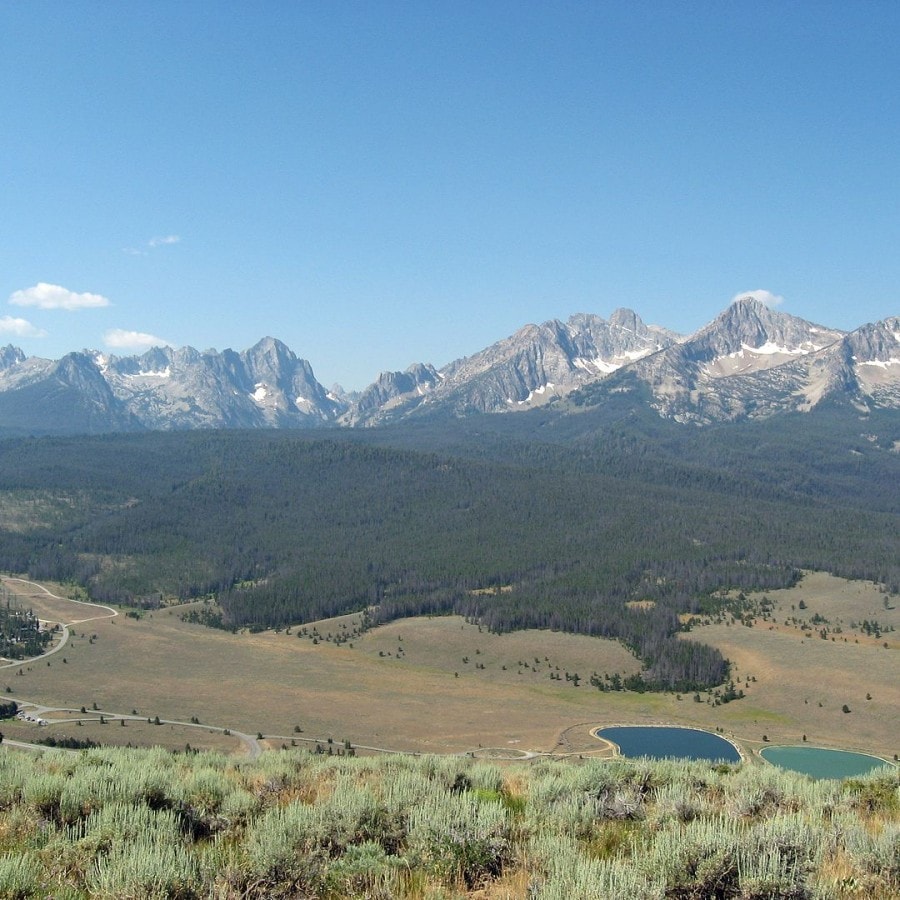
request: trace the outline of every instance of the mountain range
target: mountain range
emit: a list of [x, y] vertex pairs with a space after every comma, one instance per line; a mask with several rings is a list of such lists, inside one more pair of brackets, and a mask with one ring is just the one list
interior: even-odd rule
[[565, 411], [598, 405], [616, 394], [633, 393], [635, 402], [649, 404], [661, 417], [701, 425], [766, 417], [782, 411], [807, 411], [826, 401], [850, 403], [862, 411], [875, 408], [900, 409], [900, 317], [890, 317], [847, 333], [783, 313], [750, 296], [738, 299], [707, 325], [687, 337], [645, 322], [633, 310], [617, 309], [608, 320], [587, 313], [527, 326], [483, 350], [439, 369], [420, 362], [401, 372], [384, 372], [364, 391], [348, 393], [337, 387], [328, 390], [316, 380], [311, 365], [275, 338], [265, 337], [246, 351], [155, 348], [138, 356], [117, 357], [93, 351], [71, 352], [58, 361], [26, 356], [17, 346], [0, 347], [0, 434], [92, 433], [205, 428], [365, 427], [431, 415], [459, 417], [479, 413], [510, 413], [547, 405]]

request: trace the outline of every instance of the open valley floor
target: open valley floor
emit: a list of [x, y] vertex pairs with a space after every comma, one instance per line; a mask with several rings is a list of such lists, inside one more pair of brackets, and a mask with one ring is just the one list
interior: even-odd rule
[[46, 709], [44, 724], [5, 722], [6, 739], [26, 741], [51, 734], [102, 743], [204, 748], [251, 754], [265, 748], [349, 743], [355, 750], [457, 753], [516, 758], [537, 754], [603, 755], [604, 747], [589, 734], [593, 727], [622, 723], [689, 725], [719, 732], [733, 739], [749, 759], [770, 742], [863, 750], [891, 760], [900, 750], [900, 685], [897, 678], [899, 612], [874, 585], [811, 573], [793, 590], [771, 592], [769, 612], [749, 626], [733, 618], [695, 626], [686, 636], [717, 646], [733, 664], [732, 679], [745, 696], [724, 704], [713, 693], [692, 695], [599, 690], [589, 682], [593, 673], [631, 675], [641, 666], [618, 642], [548, 631], [526, 631], [497, 635], [455, 616], [398, 620], [337, 644], [332, 639], [355, 626], [352, 616], [276, 631], [233, 634], [184, 621], [185, 606], [140, 613], [62, 600], [67, 588], [4, 578], [3, 585], [43, 620], [66, 623], [65, 644], [44, 658], [5, 665], [0, 685], [8, 697]]

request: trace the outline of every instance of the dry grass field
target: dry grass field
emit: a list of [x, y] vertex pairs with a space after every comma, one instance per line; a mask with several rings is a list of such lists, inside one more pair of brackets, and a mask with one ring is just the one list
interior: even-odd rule
[[[872, 584], [835, 578], [824, 573], [808, 573], [797, 588], [767, 593], [774, 610], [768, 621], [757, 620], [752, 629], [738, 623], [701, 626], [690, 635], [719, 648], [732, 663], [735, 681], [747, 694], [745, 699], [716, 709], [723, 725], [741, 735], [747, 745], [760, 747], [764, 735], [773, 743], [801, 743], [804, 733], [812, 745], [877, 752], [889, 758], [900, 751], [900, 631], [887, 631], [877, 638], [850, 626], [850, 622], [875, 621], [900, 630], [900, 611]], [[813, 622], [815, 615], [826, 621]]]
[[15, 720], [10, 720], [2, 723], [2, 731], [5, 741], [37, 742], [49, 738], [58, 739], [68, 737], [83, 741], [91, 740], [104, 746], [138, 747], [159, 746], [172, 750], [182, 751], [189, 747], [194, 750], [206, 750], [237, 754], [242, 752], [243, 745], [237, 738], [224, 735], [220, 732], [208, 729], [168, 724], [155, 725], [144, 721], [125, 721], [124, 727], [120, 720], [112, 719], [101, 725], [95, 713], [76, 717], [79, 725], [70, 716], [56, 720], [41, 728]]
[[[603, 749], [588, 733], [589, 726], [629, 723], [684, 724], [722, 730], [752, 754], [764, 741], [799, 743], [805, 733], [810, 744], [866, 750], [890, 757], [900, 751], [900, 696], [896, 632], [880, 640], [849, 632], [849, 622], [869, 618], [887, 625], [900, 623], [875, 587], [812, 574], [791, 592], [771, 592], [775, 622], [700, 626], [689, 636], [718, 646], [735, 664], [736, 682], [748, 696], [723, 706], [688, 696], [598, 692], [588, 681], [592, 672], [635, 672], [639, 664], [616, 642], [543, 631], [494, 635], [456, 617], [408, 619], [383, 626], [340, 646], [291, 631], [233, 634], [183, 622], [181, 608], [163, 609], [136, 619], [121, 614], [109, 619], [106, 609], [57, 601], [22, 583], [3, 580], [41, 617], [73, 622], [69, 644], [50, 657], [0, 670], [0, 692], [49, 706], [156, 717], [264, 734], [268, 746], [327, 739], [392, 750], [489, 755], [527, 751], [583, 753]], [[159, 743], [173, 748], [214, 746], [237, 751], [242, 745], [220, 732], [138, 722], [99, 724], [47, 726], [55, 732], [110, 743]], [[833, 642], [784, 622], [802, 599], [807, 606], [802, 615], [844, 620], [844, 630]], [[27, 741], [37, 726], [3, 723], [8, 737]], [[352, 619], [346, 617], [316, 624], [320, 636], [352, 626]], [[564, 678], [566, 671], [581, 676], [578, 688]]]

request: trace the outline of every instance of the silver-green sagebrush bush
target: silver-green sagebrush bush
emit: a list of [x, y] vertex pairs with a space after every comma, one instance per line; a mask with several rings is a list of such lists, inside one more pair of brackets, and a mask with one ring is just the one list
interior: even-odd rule
[[0, 897], [15, 900], [36, 896], [41, 884], [42, 867], [39, 860], [34, 854], [26, 852], [18, 853], [13, 852], [0, 857]]
[[161, 750], [48, 751], [34, 758], [0, 747], [0, 898], [175, 898], [179, 900], [261, 900], [267, 898], [442, 900], [479, 895], [530, 900], [852, 900], [893, 900], [900, 895], [900, 777], [895, 767], [845, 782], [817, 781], [756, 764], [735, 768], [688, 762], [613, 761], [580, 763], [544, 760], [506, 766], [460, 758], [416, 757], [354, 758], [286, 751], [243, 762], [217, 754], [174, 754]]
[[510, 813], [501, 801], [492, 799], [480, 799], [476, 793], [466, 791], [448, 795], [432, 794], [410, 812], [409, 841], [410, 852], [414, 858], [445, 880], [461, 880], [469, 889], [500, 875], [511, 858], [512, 847]]

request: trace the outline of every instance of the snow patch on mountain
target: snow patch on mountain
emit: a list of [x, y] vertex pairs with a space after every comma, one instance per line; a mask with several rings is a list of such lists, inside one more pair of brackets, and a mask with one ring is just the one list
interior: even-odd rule
[[791, 347], [783, 346], [771, 341], [767, 341], [756, 348], [743, 343], [741, 350], [730, 355], [734, 357], [742, 357], [747, 353], [766, 355], [773, 355], [777, 354], [786, 355], [802, 355], [808, 352], [814, 352], [822, 348], [819, 346], [813, 346], [808, 348], [803, 346]]
[[327, 391], [316, 379], [310, 364], [274, 338], [266, 337], [246, 351], [154, 348], [139, 356], [118, 357], [94, 351], [70, 354], [58, 361], [26, 357], [18, 347], [0, 348], [0, 396], [8, 409], [28, 410], [27, 425], [7, 424], [16, 427], [75, 430], [83, 420], [88, 430], [342, 426], [367, 426], [430, 414], [464, 416], [476, 413], [513, 413], [551, 404], [562, 410], [602, 402], [613, 394], [636, 390], [661, 415], [683, 423], [705, 424], [768, 416], [781, 411], [808, 410], [833, 397], [858, 409], [900, 408], [900, 316], [867, 325], [847, 334], [784, 313], [744, 294], [710, 323], [688, 337], [645, 323], [632, 310], [617, 309], [608, 320], [587, 313], [528, 326], [471, 356], [452, 362], [439, 371], [429, 364], [415, 363], [403, 372], [385, 372], [363, 392], [346, 392], [337, 385]]
[[[166, 366], [166, 368], [161, 370], [157, 370], [139, 371], [134, 373], [124, 372], [123, 377], [131, 379], [163, 379], [170, 378], [172, 374], [170, 366]], [[107, 368], [101, 368], [101, 372], [105, 373]]]
[[890, 358], [886, 360], [880, 360], [876, 359], [857, 362], [857, 365], [863, 366], [873, 366], [885, 369], [894, 365], [900, 365], [900, 358]]
[[551, 382], [536, 388], [529, 392], [525, 399], [516, 401], [518, 405], [523, 405], [531, 403], [536, 397], [543, 397], [546, 393], [553, 392], [554, 386]]
[[573, 360], [573, 364], [577, 367], [589, 373], [611, 374], [621, 368], [622, 364], [610, 363], [598, 357], [593, 359], [586, 359], [578, 357]]

